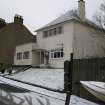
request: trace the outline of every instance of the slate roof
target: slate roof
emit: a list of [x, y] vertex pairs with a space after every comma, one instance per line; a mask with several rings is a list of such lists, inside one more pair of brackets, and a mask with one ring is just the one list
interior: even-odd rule
[[13, 64], [14, 58], [14, 53], [16, 46], [21, 45], [26, 43], [35, 42], [36, 42], [36, 36], [33, 36], [33, 35], [27, 28], [24, 24], [20, 24], [19, 22], [19, 24], [12, 22], [13, 23], [9, 23], [4, 26], [5, 27], [0, 28], [0, 62], [3, 63], [9, 64]]
[[74, 15], [72, 10], [67, 11], [65, 14], [64, 14], [57, 18], [51, 22], [40, 28], [36, 30], [36, 32], [49, 27], [51, 26], [65, 22], [72, 21], [70, 20], [75, 20], [79, 22], [84, 23], [91, 26], [95, 28], [102, 29], [102, 28], [97, 25], [93, 22], [87, 19], [84, 20], [86, 21], [82, 21], [79, 17], [78, 15]]
[[79, 20], [78, 19], [78, 18], [74, 16], [73, 15], [71, 12], [72, 11], [69, 11], [59, 17], [53, 21], [46, 25], [44, 26], [46, 27], [57, 24], [63, 22], [73, 19]]

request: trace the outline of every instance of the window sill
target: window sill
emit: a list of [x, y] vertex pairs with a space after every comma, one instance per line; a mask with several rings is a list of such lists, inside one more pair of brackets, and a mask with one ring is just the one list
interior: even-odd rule
[[48, 60], [64, 60], [64, 56], [63, 58], [51, 58]]

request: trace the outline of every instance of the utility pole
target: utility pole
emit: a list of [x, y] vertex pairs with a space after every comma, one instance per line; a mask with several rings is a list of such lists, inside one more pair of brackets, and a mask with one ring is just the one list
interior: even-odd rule
[[70, 57], [70, 61], [65, 61], [64, 64], [64, 87], [66, 94], [66, 98], [65, 105], [69, 105], [70, 101], [70, 98], [72, 94], [72, 79], [73, 65], [73, 53], [71, 53]]

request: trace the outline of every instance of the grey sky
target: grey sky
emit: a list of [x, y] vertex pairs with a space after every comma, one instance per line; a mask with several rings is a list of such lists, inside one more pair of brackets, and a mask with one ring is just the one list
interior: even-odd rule
[[[19, 14], [23, 16], [24, 20], [24, 24], [32, 31], [36, 30], [37, 28], [41, 27], [54, 19], [64, 13], [68, 10], [75, 8], [77, 8], [78, 4], [78, 0], [0, 0], [0, 17], [6, 20], [6, 22], [12, 22], [13, 20], [13, 18], [15, 14]], [[97, 11], [100, 5], [100, 3], [104, 0], [85, 0], [86, 2], [86, 14], [88, 18], [92, 18], [91, 17], [94, 13], [95, 12]]]

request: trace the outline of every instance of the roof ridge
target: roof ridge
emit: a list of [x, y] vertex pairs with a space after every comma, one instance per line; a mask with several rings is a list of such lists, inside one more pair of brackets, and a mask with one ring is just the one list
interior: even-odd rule
[[62, 15], [52, 21], [40, 28], [36, 30], [36, 32], [49, 27], [54, 25], [58, 24], [72, 20], [75, 20], [82, 23], [85, 23], [94, 27], [95, 28], [97, 28], [105, 31], [104, 29], [99, 26], [94, 22], [86, 18], [84, 21], [79, 18], [77, 10], [69, 10]]

